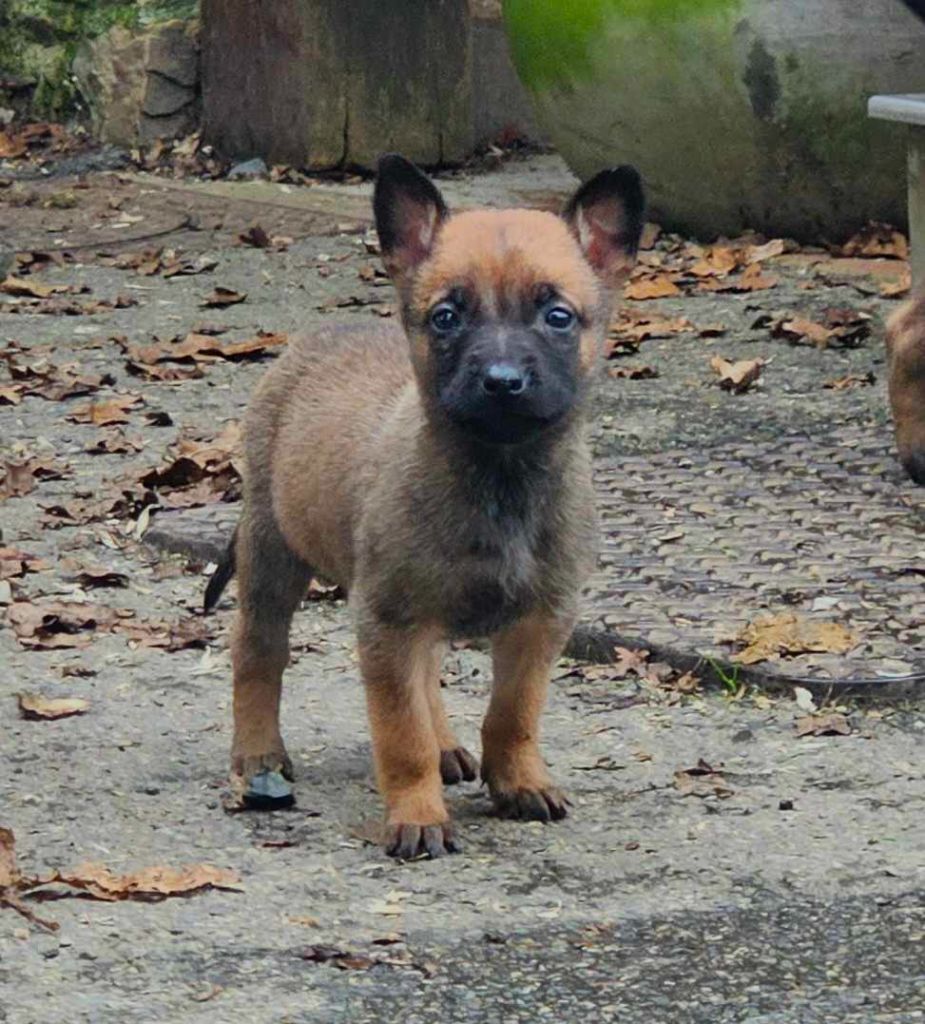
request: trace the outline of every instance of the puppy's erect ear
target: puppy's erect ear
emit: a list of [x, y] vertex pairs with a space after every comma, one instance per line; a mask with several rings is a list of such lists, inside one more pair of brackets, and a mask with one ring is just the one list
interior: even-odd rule
[[376, 223], [384, 265], [392, 277], [398, 279], [407, 277], [431, 252], [439, 227], [448, 215], [447, 207], [440, 193], [430, 180], [409, 161], [396, 154], [386, 154], [379, 159], [373, 204]]
[[601, 279], [609, 286], [616, 286], [633, 267], [644, 222], [645, 201], [640, 175], [633, 167], [625, 165], [602, 171], [580, 187], [564, 208], [563, 216], [577, 238], [586, 258]]

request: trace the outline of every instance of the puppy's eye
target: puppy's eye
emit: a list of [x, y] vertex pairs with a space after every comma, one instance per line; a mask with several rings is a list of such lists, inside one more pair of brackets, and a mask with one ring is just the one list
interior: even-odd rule
[[567, 331], [573, 326], [575, 319], [575, 314], [570, 310], [563, 306], [554, 306], [546, 312], [545, 319], [546, 324], [555, 330], [562, 331]]
[[436, 331], [444, 334], [449, 333], [458, 328], [461, 322], [461, 317], [457, 309], [452, 305], [447, 302], [436, 307], [433, 311], [430, 318], [431, 324]]

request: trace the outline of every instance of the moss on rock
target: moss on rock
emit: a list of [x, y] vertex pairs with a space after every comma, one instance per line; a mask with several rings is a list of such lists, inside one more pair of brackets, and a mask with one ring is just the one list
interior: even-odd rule
[[79, 44], [103, 34], [116, 25], [137, 29], [162, 20], [194, 17], [198, 11], [198, 0], [0, 0], [0, 76], [34, 84], [29, 108], [38, 116], [59, 117], [74, 113], [78, 98], [77, 88], [72, 73], [73, 60]]

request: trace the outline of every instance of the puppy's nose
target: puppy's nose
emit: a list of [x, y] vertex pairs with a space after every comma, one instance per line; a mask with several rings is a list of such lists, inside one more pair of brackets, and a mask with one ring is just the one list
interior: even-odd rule
[[483, 390], [490, 394], [501, 397], [508, 395], [518, 395], [524, 391], [527, 383], [526, 372], [509, 363], [495, 363], [488, 366], [484, 373], [482, 384]]

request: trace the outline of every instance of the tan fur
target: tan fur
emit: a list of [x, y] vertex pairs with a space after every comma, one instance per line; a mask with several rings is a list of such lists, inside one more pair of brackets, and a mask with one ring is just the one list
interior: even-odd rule
[[915, 458], [925, 467], [925, 289], [893, 314], [887, 324], [887, 347], [889, 370], [889, 393], [899, 457], [904, 466], [911, 472]]
[[[294, 341], [261, 382], [245, 417], [245, 509], [238, 533], [239, 608], [233, 644], [235, 732], [232, 769], [240, 786], [259, 766], [290, 770], [278, 729], [280, 680], [286, 660], [289, 619], [310, 571], [347, 587], [357, 626], [361, 670], [366, 688], [376, 774], [385, 803], [392, 851], [444, 852], [455, 847], [440, 781], [472, 776], [475, 760], [461, 749], [445, 715], [439, 689], [440, 661], [447, 638], [466, 632], [466, 615], [477, 615], [480, 587], [496, 586], [503, 609], [493, 636], [495, 687], [483, 734], [486, 778], [498, 810], [511, 816], [551, 818], [565, 815], [566, 800], [551, 782], [538, 748], [538, 726], [551, 666], [570, 632], [581, 583], [594, 564], [596, 531], [589, 453], [584, 436], [583, 404], [552, 430], [523, 521], [496, 522], [473, 491], [484, 485], [447, 426], [436, 416], [430, 351], [420, 323], [444, 293], [463, 282], [496, 311], [542, 285], [553, 285], [588, 322], [581, 338], [581, 374], [591, 377], [609, 316], [611, 288], [596, 277], [564, 222], [549, 213], [509, 211], [464, 213], [451, 218], [440, 229], [435, 250], [415, 275], [398, 260], [392, 266], [403, 299], [406, 333], [395, 324], [330, 327]], [[495, 457], [502, 471], [510, 456]]]

